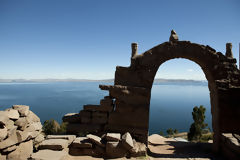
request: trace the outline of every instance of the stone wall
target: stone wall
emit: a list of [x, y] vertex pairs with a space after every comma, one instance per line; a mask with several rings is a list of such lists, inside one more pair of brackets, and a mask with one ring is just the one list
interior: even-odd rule
[[38, 146], [40, 142], [44, 140], [44, 137], [42, 133], [42, 126], [39, 118], [33, 112], [29, 110], [29, 106], [21, 105], [13, 105], [12, 108], [7, 109], [4, 111], [0, 111], [0, 159], [2, 160], [6, 159], [11, 160], [25, 160], [29, 158], [33, 152], [34, 146], [36, 147]]

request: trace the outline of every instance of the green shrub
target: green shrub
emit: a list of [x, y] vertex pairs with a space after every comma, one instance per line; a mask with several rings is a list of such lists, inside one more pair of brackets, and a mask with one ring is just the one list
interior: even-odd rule
[[60, 126], [59, 124], [56, 120], [52, 119], [48, 120], [46, 120], [43, 125], [43, 131], [45, 134], [46, 135], [51, 135], [64, 134], [66, 133], [66, 129], [67, 123], [65, 123], [63, 122]]
[[196, 105], [193, 109], [192, 116], [194, 121], [195, 122], [191, 124], [190, 129], [188, 133], [188, 140], [191, 141], [200, 141], [202, 136], [202, 133], [203, 129], [207, 127], [207, 125], [208, 124], [204, 123], [205, 117], [205, 113], [206, 109], [205, 107], [201, 105], [199, 108]]

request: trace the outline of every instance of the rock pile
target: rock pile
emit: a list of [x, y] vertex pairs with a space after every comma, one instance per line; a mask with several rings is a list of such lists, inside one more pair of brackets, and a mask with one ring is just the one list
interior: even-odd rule
[[145, 156], [146, 154], [146, 146], [144, 143], [136, 142], [131, 136], [128, 132], [123, 135], [119, 133], [109, 133], [105, 134], [100, 137], [99, 137], [95, 135], [89, 134], [85, 137], [77, 137], [72, 143], [69, 148], [69, 154], [72, 155], [77, 156], [84, 155], [100, 157], [114, 158], [125, 157], [130, 157]]
[[68, 155], [69, 154], [73, 156], [88, 156], [108, 158], [132, 157], [145, 156], [146, 154], [146, 146], [144, 143], [136, 142], [128, 132], [123, 135], [119, 133], [109, 133], [105, 134], [100, 137], [89, 133], [86, 137], [77, 137], [74, 135], [48, 135], [45, 140], [41, 142], [38, 148], [38, 152], [32, 154], [31, 158], [34, 159], [48, 160], [49, 159], [60, 159], [62, 160], [67, 159]]
[[0, 159], [2, 160], [6, 159], [13, 160], [17, 159], [18, 160], [24, 160], [28, 159], [31, 155], [33, 151], [33, 146], [37, 147], [40, 143], [40, 142], [44, 140], [44, 136], [42, 134], [42, 126], [39, 117], [35, 115], [32, 111], [29, 110], [29, 106], [23, 105], [13, 105], [12, 108], [7, 109], [4, 111], [0, 111]]

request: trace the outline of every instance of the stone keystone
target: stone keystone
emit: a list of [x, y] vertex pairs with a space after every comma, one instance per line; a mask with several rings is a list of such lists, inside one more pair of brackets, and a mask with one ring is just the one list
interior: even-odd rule
[[134, 147], [133, 144], [133, 140], [129, 132], [125, 133], [122, 137], [122, 143], [124, 147], [128, 150], [130, 150]]
[[94, 143], [102, 147], [106, 147], [104, 146], [106, 145], [102, 144], [101, 139], [100, 137], [90, 134], [88, 134], [87, 137], [88, 138]]

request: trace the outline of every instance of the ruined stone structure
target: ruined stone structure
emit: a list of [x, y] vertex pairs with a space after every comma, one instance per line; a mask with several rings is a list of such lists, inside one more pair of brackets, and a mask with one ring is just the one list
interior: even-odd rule
[[[70, 133], [78, 134], [80, 132], [93, 132], [101, 134], [108, 132], [116, 132], [121, 133], [130, 132], [133, 137], [137, 140], [147, 144], [149, 121], [149, 113], [151, 90], [156, 73], [161, 64], [169, 60], [176, 58], [184, 58], [192, 61], [198, 64], [202, 69], [208, 81], [208, 85], [210, 93], [212, 120], [212, 125], [214, 133], [214, 148], [217, 152], [224, 146], [224, 142], [221, 137], [223, 133], [231, 133], [240, 134], [240, 72], [237, 68], [236, 64], [236, 60], [233, 56], [231, 50], [232, 46], [230, 42], [226, 44], [226, 53], [225, 55], [208, 46], [192, 43], [189, 41], [179, 41], [176, 32], [172, 30], [169, 41], [156, 46], [141, 54], [137, 53], [137, 43], [132, 43], [132, 50], [131, 65], [128, 67], [117, 66], [116, 68], [114, 85], [99, 85], [100, 89], [109, 91], [109, 95], [100, 101], [100, 105], [85, 105], [83, 110], [75, 114], [68, 114], [63, 117], [63, 121], [69, 122], [67, 130]], [[160, 112], [158, 116], [162, 116]]]

